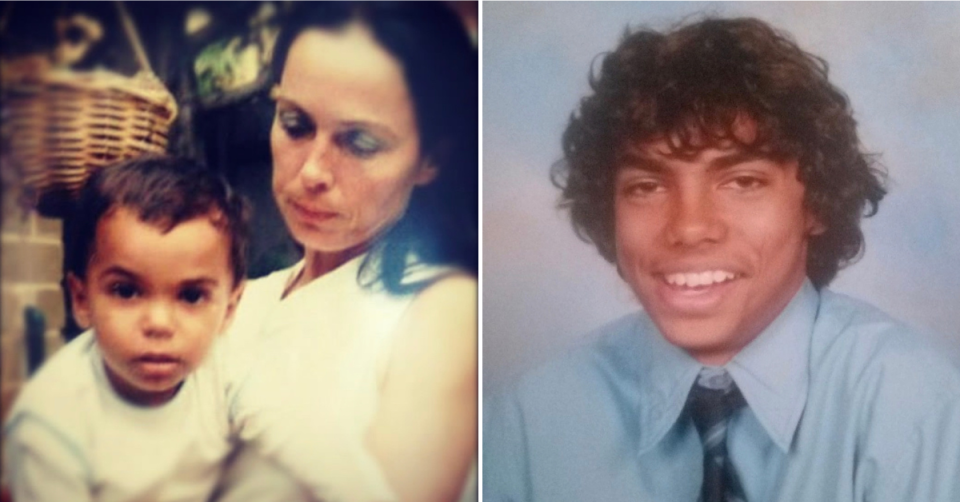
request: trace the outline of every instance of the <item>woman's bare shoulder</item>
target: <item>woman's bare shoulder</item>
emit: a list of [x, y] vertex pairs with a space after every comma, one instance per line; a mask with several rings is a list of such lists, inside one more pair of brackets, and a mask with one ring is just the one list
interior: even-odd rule
[[446, 375], [456, 381], [475, 373], [477, 365], [477, 329], [478, 291], [476, 278], [463, 273], [452, 273], [438, 280], [419, 293], [410, 306], [399, 328], [397, 343], [391, 362], [395, 377], [397, 371], [416, 374], [431, 373], [435, 376]]

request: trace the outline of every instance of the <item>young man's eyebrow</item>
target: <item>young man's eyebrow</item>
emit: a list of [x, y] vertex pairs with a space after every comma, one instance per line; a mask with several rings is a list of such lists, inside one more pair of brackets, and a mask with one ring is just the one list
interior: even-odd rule
[[[670, 170], [667, 163], [663, 160], [649, 156], [642, 152], [628, 152], [620, 156], [618, 163], [619, 169], [643, 171], [654, 173], [663, 173]], [[743, 163], [770, 158], [768, 154], [761, 151], [751, 150], [737, 150], [711, 159], [707, 167], [709, 171], [713, 172], [726, 170]]]
[[668, 169], [665, 163], [659, 160], [640, 153], [631, 152], [623, 154], [618, 163], [620, 168], [623, 169], [646, 171], [654, 173], [661, 173], [667, 171]]
[[715, 158], [711, 160], [707, 170], [714, 171], [720, 171], [731, 168], [740, 164], [756, 160], [767, 159], [770, 157], [762, 152], [747, 150], [740, 150], [724, 155]]

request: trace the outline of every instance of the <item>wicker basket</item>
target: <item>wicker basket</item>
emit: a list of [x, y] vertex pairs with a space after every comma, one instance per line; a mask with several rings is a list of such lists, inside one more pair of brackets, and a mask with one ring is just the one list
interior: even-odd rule
[[[63, 216], [58, 213], [69, 209], [69, 201], [63, 200], [72, 198], [94, 170], [147, 153], [162, 153], [166, 151], [170, 126], [177, 115], [177, 106], [173, 97], [153, 72], [132, 19], [122, 2], [115, 2], [121, 24], [141, 70], [133, 78], [104, 70], [86, 72], [72, 71], [63, 66], [67, 62], [52, 60], [62, 65], [55, 70], [41, 54], [14, 62], [5, 61], [0, 76], [0, 122], [5, 174], [9, 174], [8, 160], [21, 180], [22, 197], [45, 213], [44, 207], [50, 208], [48, 216]], [[11, 1], [0, 25], [0, 31], [10, 18]], [[63, 31], [61, 45], [70, 42]]]
[[37, 199], [50, 192], [73, 194], [79, 189], [93, 170], [146, 153], [161, 153], [166, 151], [169, 129], [177, 113], [177, 108], [173, 97], [160, 81], [147, 69], [130, 78], [108, 71], [79, 72], [58, 69], [8, 79], [5, 74], [1, 102], [3, 147], [19, 169], [24, 188]]

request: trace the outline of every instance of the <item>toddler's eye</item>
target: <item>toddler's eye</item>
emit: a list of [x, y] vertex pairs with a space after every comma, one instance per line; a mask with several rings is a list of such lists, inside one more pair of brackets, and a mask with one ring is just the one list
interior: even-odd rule
[[122, 282], [118, 282], [110, 285], [109, 288], [109, 294], [115, 297], [126, 300], [134, 298], [140, 295], [140, 291], [138, 287], [132, 283]]
[[336, 138], [336, 143], [356, 157], [367, 158], [372, 156], [382, 151], [385, 145], [381, 140], [363, 129], [350, 129], [339, 134]]
[[204, 300], [208, 297], [208, 292], [201, 288], [194, 288], [192, 287], [183, 289], [178, 295], [180, 300], [191, 305], [197, 304]]
[[296, 110], [279, 110], [276, 119], [280, 126], [290, 138], [295, 139], [306, 137], [314, 133], [314, 125], [303, 113]]

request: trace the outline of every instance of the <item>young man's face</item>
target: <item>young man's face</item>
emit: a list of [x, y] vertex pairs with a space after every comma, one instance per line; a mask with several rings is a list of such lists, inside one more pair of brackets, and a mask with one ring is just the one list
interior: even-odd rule
[[704, 149], [691, 159], [673, 156], [663, 139], [641, 145], [644, 159], [620, 168], [615, 185], [615, 224], [618, 268], [666, 339], [706, 365], [723, 365], [754, 338], [782, 311], [804, 281], [808, 238], [821, 227], [804, 206], [804, 187], [797, 177], [797, 161], [782, 162], [750, 155], [729, 143]]
[[69, 276], [74, 312], [79, 323], [94, 328], [109, 378], [115, 389], [129, 401], [146, 405], [159, 404], [167, 401], [175, 394], [184, 378], [200, 364], [215, 336], [226, 328], [242, 290], [241, 286], [234, 287], [231, 267], [229, 237], [205, 216], [180, 223], [164, 234], [159, 227], [140, 221], [136, 212], [120, 207], [108, 212], [99, 222], [92, 255], [84, 279]]

